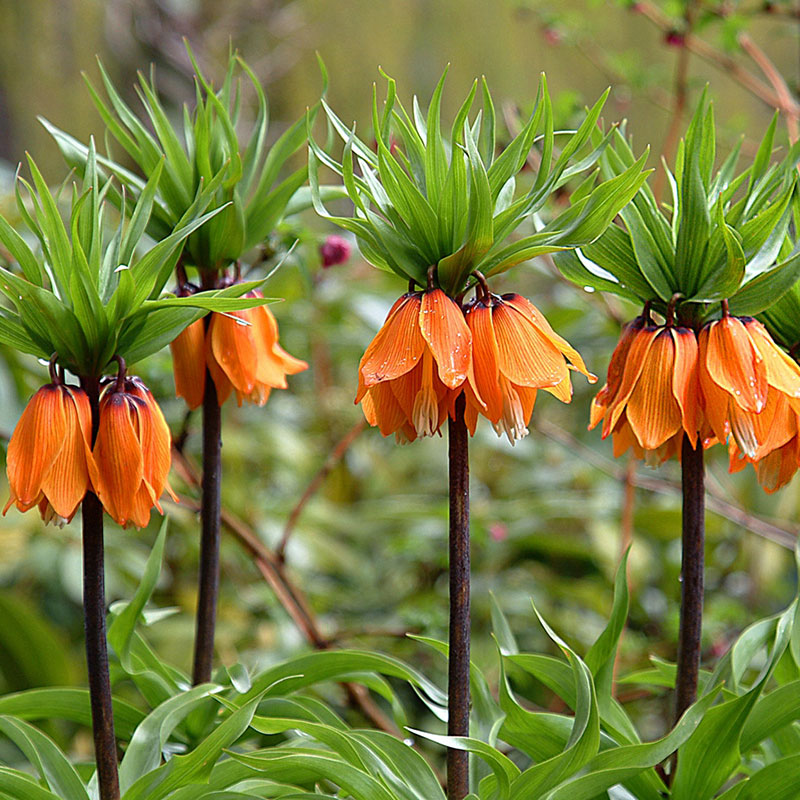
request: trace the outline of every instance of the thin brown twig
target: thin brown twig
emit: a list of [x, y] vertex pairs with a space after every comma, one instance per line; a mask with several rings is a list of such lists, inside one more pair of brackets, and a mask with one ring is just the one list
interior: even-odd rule
[[[774, 108], [780, 105], [779, 99], [773, 89], [743, 67], [733, 58], [727, 55], [713, 45], [696, 35], [690, 33], [685, 36], [683, 44], [685, 48], [717, 67], [749, 91], [768, 105]], [[634, 5], [635, 10], [643, 15], [665, 33], [671, 32], [674, 27], [673, 20], [652, 2], [648, 0], [638, 0]]]
[[[670, 125], [665, 136], [661, 151], [661, 157], [667, 161], [671, 160], [676, 150], [688, 100], [689, 64], [690, 49], [685, 45], [686, 37], [690, 36], [694, 20], [695, 3], [689, 2], [686, 7], [684, 18], [685, 30], [676, 62]], [[666, 171], [662, 168], [657, 171], [653, 184], [653, 192], [657, 202], [659, 202], [666, 183]]]
[[336, 445], [311, 481], [288, 517], [280, 540], [275, 550], [275, 554], [278, 560], [282, 562], [285, 560], [285, 553], [289, 540], [299, 518], [308, 502], [318, 490], [330, 473], [343, 457], [356, 438], [366, 429], [366, 420], [362, 417], [345, 435]]
[[742, 48], [759, 67], [773, 87], [780, 102], [778, 107], [781, 113], [785, 116], [788, 136], [791, 144], [795, 143], [800, 136], [799, 126], [800, 120], [800, 107], [791, 92], [782, 75], [765, 52], [748, 34], [743, 32], [738, 37], [738, 43]]
[[[797, 533], [773, 522], [754, 515], [723, 498], [716, 491], [712, 492], [707, 486], [707, 509], [752, 532], [787, 549], [793, 550], [797, 541]], [[544, 435], [568, 448], [572, 453], [579, 453], [584, 460], [619, 481], [624, 480], [624, 470], [617, 468], [612, 462], [585, 445], [566, 430], [540, 417], [534, 423], [537, 430]], [[679, 482], [650, 477], [637, 473], [632, 480], [636, 487], [662, 494], [677, 495], [682, 491]]]

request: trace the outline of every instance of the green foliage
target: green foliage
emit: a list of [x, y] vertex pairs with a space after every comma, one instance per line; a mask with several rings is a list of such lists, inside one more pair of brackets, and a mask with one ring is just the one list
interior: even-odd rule
[[[660, 206], [647, 184], [619, 214], [625, 227], [613, 225], [597, 241], [577, 251], [559, 254], [554, 258], [565, 276], [579, 284], [648, 303], [661, 312], [677, 294], [681, 314], [690, 319], [703, 317], [711, 303], [729, 298], [731, 313], [748, 316], [764, 310], [790, 289], [800, 276], [800, 257], [792, 246], [789, 229], [797, 180], [795, 166], [800, 156], [800, 147], [794, 145], [781, 162], [772, 162], [777, 113], [766, 132], [751, 166], [737, 175], [738, 145], [714, 173], [716, 146], [713, 110], [704, 92], [678, 150], [674, 174], [663, 164], [671, 191], [671, 203]], [[607, 179], [625, 173], [635, 158], [622, 132], [615, 130], [613, 145], [605, 150], [600, 168]]]
[[[14, 307], [0, 309], [0, 342], [45, 359], [57, 352], [58, 362], [78, 375], [99, 376], [116, 354], [132, 362], [160, 349], [206, 309], [231, 310], [261, 304], [263, 299], [238, 297], [258, 284], [240, 284], [221, 291], [204, 292], [184, 299], [162, 294], [185, 239], [218, 213], [219, 209], [204, 213], [214, 190], [210, 183], [195, 198], [172, 232], [145, 252], [140, 252], [142, 237], [151, 214], [162, 167], [158, 164], [126, 222], [124, 216], [115, 228], [108, 229], [108, 198], [111, 181], [100, 182], [94, 147], [90, 145], [82, 189], [73, 186], [68, 221], [61, 218], [57, 195], [53, 194], [32, 159], [28, 161], [34, 184], [19, 176], [17, 180], [17, 207], [26, 225], [39, 241], [40, 255], [0, 216], [0, 239], [19, 271], [0, 266], [0, 289]], [[22, 192], [27, 191], [31, 212]]]
[[[700, 697], [669, 733], [654, 741], [644, 743], [627, 711], [613, 696], [611, 675], [629, 606], [625, 559], [617, 572], [611, 616], [583, 658], [538, 617], [544, 630], [565, 658], [521, 651], [498, 604], [494, 609], [501, 672], [499, 694], [496, 700], [482, 671], [473, 665], [471, 681], [474, 701], [470, 738], [408, 729], [414, 737], [472, 753], [473, 797], [479, 800], [595, 800], [602, 797], [643, 800], [777, 797], [791, 799], [798, 768], [797, 748], [800, 719], [800, 623], [797, 598], [783, 613], [755, 623], [742, 633], [712, 673], [703, 674]], [[166, 526], [162, 527], [133, 600], [113, 608], [110, 636], [114, 648], [116, 683], [133, 680], [150, 709], [143, 714], [115, 701], [118, 736], [126, 743], [119, 772], [124, 800], [335, 797], [359, 800], [445, 800], [438, 777], [424, 757], [408, 743], [382, 731], [355, 729], [308, 691], [326, 681], [359, 681], [385, 698], [403, 716], [387, 677], [412, 682], [436, 718], [446, 716], [446, 696], [421, 674], [399, 661], [373, 652], [322, 652], [286, 661], [250, 678], [239, 669], [219, 670], [212, 684], [188, 688], [187, 676], [162, 663], [148, 647], [142, 629], [164, 614], [148, 607], [163, 557]], [[75, 768], [54, 740], [25, 720], [62, 716], [88, 723], [88, 694], [68, 689], [51, 689], [46, 699], [39, 689], [0, 699], [0, 734], [18, 746], [36, 777], [13, 768], [0, 767], [0, 792], [9, 797], [85, 800], [92, 791], [84, 770]], [[569, 709], [565, 715], [523, 707], [511, 686], [526, 676], [547, 686]], [[669, 789], [656, 768], [676, 752], [678, 765]], [[620, 682], [652, 686], [646, 675], [636, 674]], [[657, 668], [670, 689], [675, 671]], [[431, 640], [432, 647], [446, 656], [447, 645]], [[153, 687], [163, 690], [163, 700], [154, 700]]]
[[[532, 116], [503, 151], [496, 153], [496, 125], [494, 105], [485, 80], [481, 82], [482, 109], [470, 123], [469, 115], [479, 89], [476, 80], [446, 134], [441, 123], [441, 106], [446, 70], [424, 115], [415, 97], [412, 118], [398, 99], [394, 80], [387, 77], [387, 98], [381, 114], [373, 91], [373, 130], [377, 147], [377, 154], [322, 101], [330, 123], [345, 143], [340, 163], [314, 142], [309, 118], [309, 178], [315, 208], [320, 215], [357, 235], [362, 254], [370, 263], [424, 287], [430, 266], [435, 266], [439, 286], [452, 295], [462, 291], [472, 271], [478, 270], [491, 277], [537, 255], [561, 251], [595, 240], [644, 182], [644, 156], [613, 178], [595, 188], [589, 181], [573, 197], [572, 205], [534, 233], [509, 243], [506, 238], [523, 222], [541, 210], [552, 193], [595, 163], [609, 140], [592, 143], [592, 136], [608, 92], [589, 110], [577, 131], [555, 132], [553, 124], [553, 111], [544, 75]], [[325, 208], [318, 177], [320, 164], [339, 174], [355, 210], [352, 217], [332, 216]], [[540, 159], [529, 191], [517, 194], [517, 178], [537, 141], [541, 144]], [[564, 140], [559, 152], [555, 147], [556, 137]]]
[[[218, 91], [202, 74], [187, 41], [186, 46], [195, 71], [196, 103], [193, 111], [183, 107], [183, 131], [177, 132], [160, 100], [153, 73], [148, 81], [140, 72], [137, 92], [145, 111], [146, 121], [140, 120], [124, 101], [100, 63], [99, 67], [107, 102], [87, 77], [86, 82], [98, 110], [113, 137], [139, 169], [139, 176], [109, 156], [97, 158], [101, 168], [117, 177], [122, 189], [113, 188], [108, 196], [121, 209], [125, 207], [125, 195], [137, 199], [147, 192], [155, 172], [160, 174], [150, 188], [152, 211], [143, 227], [154, 240], [166, 239], [182, 222], [198, 196], [204, 196], [207, 209], [217, 212], [207, 225], [186, 237], [184, 252], [185, 263], [203, 270], [223, 269], [268, 238], [292, 202], [295, 213], [310, 202], [301, 189], [307, 178], [307, 166], [300, 167], [287, 176], [280, 175], [291, 157], [305, 142], [305, 119], [301, 119], [284, 131], [273, 145], [268, 147], [269, 113], [265, 93], [249, 66], [239, 56], [231, 55], [222, 85]], [[83, 173], [90, 157], [89, 148], [43, 119], [69, 165]], [[257, 96], [258, 110], [254, 128], [247, 140], [240, 140], [237, 135], [241, 106], [241, 76], [243, 71]]]

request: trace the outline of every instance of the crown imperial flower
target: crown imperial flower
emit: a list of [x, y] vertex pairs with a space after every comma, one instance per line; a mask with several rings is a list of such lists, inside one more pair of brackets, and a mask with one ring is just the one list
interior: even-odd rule
[[[206, 375], [206, 365], [214, 382], [220, 406], [235, 391], [239, 407], [244, 400], [262, 407], [267, 401], [272, 388], [287, 388], [286, 376], [298, 373], [308, 368], [307, 363], [290, 355], [280, 345], [277, 321], [268, 307], [262, 306], [223, 314], [213, 313], [209, 316], [207, 330], [204, 320], [198, 320], [188, 327], [171, 343], [177, 396], [183, 396], [189, 407], [193, 409], [202, 405]], [[259, 291], [251, 291], [245, 297], [263, 297]]]
[[465, 420], [470, 432], [474, 434], [478, 416], [483, 415], [493, 424], [499, 436], [505, 433], [511, 443], [525, 436], [538, 389], [544, 389], [564, 402], [571, 402], [572, 390], [569, 375], [569, 366], [585, 374], [592, 383], [598, 379], [588, 372], [581, 357], [574, 348], [554, 331], [539, 310], [525, 298], [517, 294], [493, 295], [487, 290], [466, 309], [466, 319], [472, 338], [476, 394], [468, 383], [465, 389], [467, 399]]
[[7, 457], [7, 472], [11, 495], [2, 513], [14, 505], [23, 512], [37, 505], [44, 521], [60, 524], [71, 520], [86, 493], [91, 487], [90, 474], [93, 464], [91, 449], [91, 413], [88, 397], [81, 389], [58, 382], [53, 382], [40, 388], [28, 403], [9, 441]]
[[658, 463], [680, 453], [684, 432], [694, 449], [702, 422], [699, 412], [698, 369], [698, 346], [696, 336], [691, 329], [670, 324], [657, 326], [640, 316], [625, 326], [609, 365], [607, 382], [593, 400], [589, 428], [593, 428], [603, 420], [602, 434], [604, 439], [611, 433], [614, 443], [614, 455], [619, 456], [631, 447], [637, 457]]
[[751, 318], [740, 318], [725, 314], [723, 318], [707, 324], [699, 333], [699, 375], [705, 416], [716, 437], [723, 442], [732, 436], [735, 446], [750, 460], [758, 460], [772, 450], [785, 444], [795, 432], [794, 415], [800, 408], [800, 367], [777, 346], [761, 323]]
[[146, 386], [138, 378], [130, 377], [122, 381], [116, 380], [105, 387], [99, 403], [99, 426], [94, 448], [94, 466], [92, 481], [97, 495], [109, 515], [121, 526], [145, 527], [149, 521], [151, 508], [155, 506], [161, 514], [160, 497], [164, 490], [177, 500], [166, 480], [170, 465], [170, 433], [160, 409]]
[[366, 350], [358, 368], [359, 382], [355, 403], [361, 402], [366, 419], [372, 426], [378, 426], [385, 437], [394, 432], [400, 441], [412, 441], [419, 437], [436, 434], [450, 411], [460, 388], [468, 379], [472, 382], [472, 337], [460, 307], [439, 288], [423, 292], [410, 292], [399, 298], [390, 311], [384, 324]]

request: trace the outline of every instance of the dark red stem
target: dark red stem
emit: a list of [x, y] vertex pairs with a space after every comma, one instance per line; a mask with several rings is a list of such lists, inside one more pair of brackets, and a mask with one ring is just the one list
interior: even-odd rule
[[[467, 428], [464, 420], [465, 398], [463, 393], [456, 399], [455, 416], [449, 423], [449, 578], [450, 600], [448, 698], [448, 736], [469, 736], [470, 686], [470, 548], [469, 525], [469, 473]], [[450, 748], [447, 752], [447, 787], [449, 800], [462, 800], [469, 792], [469, 754], [465, 751]]]
[[[84, 622], [88, 679], [99, 793], [101, 800], [117, 800], [120, 796], [116, 747], [107, 651], [104, 569], [103, 507], [96, 495], [89, 491], [82, 502]], [[97, 379], [83, 379], [82, 384], [89, 398], [92, 415], [92, 443], [96, 439], [99, 423], [99, 383]]]

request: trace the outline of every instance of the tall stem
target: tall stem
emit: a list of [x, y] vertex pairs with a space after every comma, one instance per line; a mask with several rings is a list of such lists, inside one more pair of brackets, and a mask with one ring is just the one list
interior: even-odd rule
[[[95, 493], [89, 491], [82, 502], [84, 622], [88, 679], [99, 793], [101, 800], [116, 800], [120, 797], [115, 736], [107, 651], [104, 576], [103, 508]], [[89, 398], [92, 416], [92, 443], [96, 437], [99, 424], [99, 387], [96, 379], [82, 381]]]
[[[463, 392], [456, 401], [455, 418], [449, 421], [449, 553], [450, 599], [448, 700], [448, 736], [469, 736], [470, 676], [470, 550], [469, 527], [469, 471], [467, 430], [464, 419], [465, 398]], [[469, 754], [463, 750], [447, 749], [447, 787], [449, 800], [462, 800], [469, 792]]]
[[704, 466], [702, 442], [698, 440], [696, 450], [692, 447], [688, 436], [684, 436], [682, 447], [682, 490], [683, 494], [682, 537], [682, 576], [680, 621], [677, 665], [675, 722], [696, 699], [700, 659], [704, 576]]
[[215, 385], [210, 373], [206, 369], [202, 422], [203, 450], [202, 454], [203, 468], [201, 487], [201, 530], [198, 603], [193, 672], [194, 685], [210, 681], [212, 671], [217, 600], [219, 583], [219, 558], [221, 503], [221, 413]]

